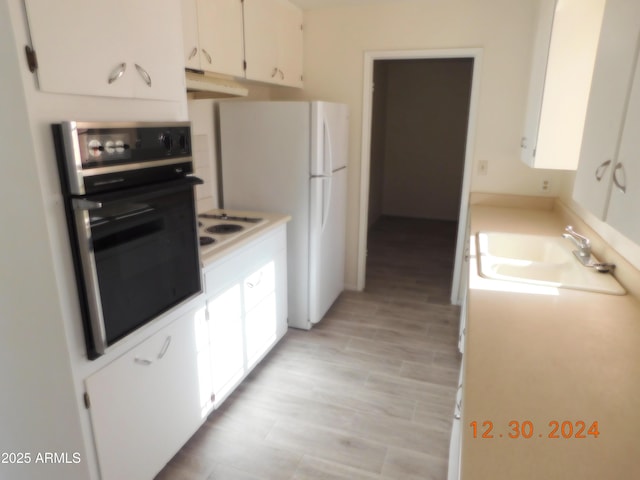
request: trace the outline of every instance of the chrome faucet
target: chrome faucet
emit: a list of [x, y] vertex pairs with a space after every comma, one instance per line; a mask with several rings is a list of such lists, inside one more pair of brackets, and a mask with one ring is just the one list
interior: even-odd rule
[[589, 265], [591, 261], [591, 243], [589, 239], [582, 235], [581, 235], [574, 231], [572, 226], [568, 225], [565, 229], [565, 233], [562, 234], [563, 238], [571, 239], [576, 245], [578, 249], [573, 251], [574, 254], [582, 264]]

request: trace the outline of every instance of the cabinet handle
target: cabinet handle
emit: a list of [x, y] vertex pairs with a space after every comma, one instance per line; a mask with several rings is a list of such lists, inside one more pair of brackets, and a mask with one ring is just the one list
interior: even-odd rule
[[260, 271], [257, 281], [253, 282], [246, 282], [247, 287], [252, 289], [259, 285], [262, 279], [263, 273], [263, 271]]
[[[623, 164], [622, 163], [618, 163], [615, 168], [614, 171], [613, 180], [616, 186], [622, 193], [626, 193], [626, 176]], [[621, 182], [618, 178], [618, 171], [620, 170], [622, 174], [622, 180]]]
[[527, 147], [527, 139], [526, 137], [522, 137], [521, 140], [521, 146], [520, 144], [521, 149], [526, 149]]
[[112, 71], [108, 79], [108, 84], [111, 84], [123, 76], [125, 72], [126, 68], [126, 63], [121, 63]]
[[152, 83], [151, 78], [147, 71], [142, 67], [138, 64], [134, 64], [138, 72], [148, 86], [151, 87]]
[[279, 69], [281, 79], [284, 80], [285, 77], [283, 71]]
[[168, 336], [165, 340], [165, 341], [162, 348], [158, 355], [158, 359], [162, 359], [164, 357], [168, 350], [171, 343], [172, 336]]
[[204, 54], [206, 59], [209, 64], [212, 64], [212, 58], [210, 54], [204, 49], [201, 49], [203, 53]]
[[154, 362], [151, 360], [143, 358], [135, 357], [134, 360], [134, 362], [140, 365], [147, 366], [151, 365]]
[[277, 74], [279, 70], [277, 67], [274, 67], [273, 72], [272, 70], [271, 78], [274, 78]]
[[196, 56], [198, 49], [197, 47], [193, 47], [193, 48], [190, 53], [188, 57], [188, 60], [190, 60]]
[[611, 163], [611, 160], [606, 160], [606, 161], [600, 164], [597, 168], [595, 172], [595, 176], [597, 180], [597, 181], [601, 181], [604, 175], [604, 174]]

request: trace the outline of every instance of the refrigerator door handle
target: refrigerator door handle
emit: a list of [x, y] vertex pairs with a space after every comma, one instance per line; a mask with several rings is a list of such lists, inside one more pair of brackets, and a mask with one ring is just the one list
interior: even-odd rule
[[332, 176], [327, 176], [322, 179], [323, 185], [322, 213], [321, 218], [321, 232], [324, 232], [327, 222], [329, 215], [329, 210], [331, 206], [331, 202]]
[[327, 118], [323, 118], [323, 165], [324, 169], [323, 173], [326, 175], [330, 175], [333, 169], [333, 157], [331, 136], [326, 119]]

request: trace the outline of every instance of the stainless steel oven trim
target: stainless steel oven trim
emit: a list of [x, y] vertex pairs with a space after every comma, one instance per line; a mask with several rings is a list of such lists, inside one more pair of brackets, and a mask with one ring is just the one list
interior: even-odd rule
[[[67, 171], [67, 177], [69, 184], [69, 190], [74, 193], [81, 194], [86, 194], [84, 187], [80, 150], [77, 132], [78, 124], [73, 121], [61, 122], [61, 128], [65, 158], [65, 164]], [[68, 160], [73, 159], [73, 161]]]
[[90, 219], [88, 210], [102, 207], [99, 203], [92, 204], [90, 202], [74, 199], [73, 204], [79, 252], [85, 281], [86, 295], [89, 312], [92, 334], [92, 338], [96, 352], [101, 355], [105, 353], [107, 346], [103, 312], [95, 260], [91, 238]]

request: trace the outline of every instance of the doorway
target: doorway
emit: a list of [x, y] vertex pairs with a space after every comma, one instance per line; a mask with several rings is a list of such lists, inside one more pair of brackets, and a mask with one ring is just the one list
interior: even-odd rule
[[362, 178], [359, 283], [364, 288], [366, 269], [366, 255], [369, 229], [379, 218], [396, 217], [446, 223], [453, 227], [452, 248], [455, 252], [450, 297], [451, 303], [458, 304], [460, 269], [467, 214], [471, 157], [474, 133], [480, 53], [479, 49], [419, 52], [373, 52], [365, 55], [365, 93], [363, 113]]

